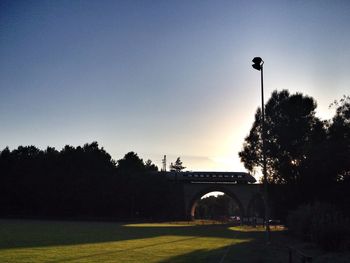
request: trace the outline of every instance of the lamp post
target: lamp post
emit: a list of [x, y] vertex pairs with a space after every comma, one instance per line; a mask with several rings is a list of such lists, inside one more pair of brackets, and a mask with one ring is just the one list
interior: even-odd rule
[[265, 110], [264, 101], [263, 80], [263, 68], [264, 62], [261, 57], [255, 57], [252, 61], [254, 64], [251, 66], [255, 69], [261, 72], [261, 101], [262, 105], [261, 110], [262, 119], [261, 120], [262, 131], [261, 138], [262, 136], [262, 141], [263, 173], [264, 186], [265, 204], [265, 217], [266, 235], [266, 239], [268, 243], [270, 240], [269, 213], [268, 202], [268, 191], [267, 186], [268, 188], [267, 178], [266, 157], [266, 145], [265, 141], [266, 137], [265, 124]]

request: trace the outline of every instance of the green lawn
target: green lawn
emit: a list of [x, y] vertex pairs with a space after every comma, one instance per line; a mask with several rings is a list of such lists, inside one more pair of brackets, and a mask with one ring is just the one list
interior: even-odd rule
[[[276, 245], [266, 246], [263, 229], [234, 227], [219, 224], [213, 225], [204, 225], [192, 223], [130, 224], [95, 222], [32, 221], [27, 220], [0, 220], [0, 262], [138, 262], [175, 262], [208, 262], [212, 263], [237, 262], [287, 262], [288, 256], [286, 247], [278, 241]], [[282, 231], [275, 231], [274, 236], [279, 238], [283, 236]]]

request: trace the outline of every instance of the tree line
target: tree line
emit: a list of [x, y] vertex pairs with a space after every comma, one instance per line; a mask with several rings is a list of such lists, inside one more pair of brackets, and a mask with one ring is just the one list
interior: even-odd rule
[[[108, 153], [95, 142], [76, 147], [67, 145], [60, 151], [50, 147], [42, 151], [34, 146], [21, 146], [13, 150], [6, 148], [0, 151], [0, 216], [94, 217], [110, 217], [118, 219], [160, 219], [183, 218], [183, 200], [182, 185], [169, 181], [160, 173], [155, 173], [159, 170], [150, 160], [144, 161], [134, 152], [127, 153], [122, 159], [114, 161]], [[313, 98], [300, 93], [290, 94], [288, 90], [274, 91], [265, 106], [266, 120], [266, 133], [265, 144], [270, 200], [277, 216], [284, 218], [288, 210], [295, 208], [301, 204], [319, 201], [325, 201], [341, 205], [343, 210], [349, 214], [350, 208], [350, 131], [350, 97], [346, 96], [332, 104], [335, 114], [331, 120], [322, 120], [316, 116], [317, 103]], [[243, 148], [239, 155], [246, 168], [253, 173], [262, 166], [262, 140], [261, 109], [258, 108], [252, 128], [244, 141]], [[181, 171], [185, 168], [179, 158], [169, 166], [171, 171]]]
[[0, 202], [1, 206], [0, 215], [5, 216], [63, 217], [72, 218], [76, 217], [85, 218], [90, 217], [113, 218], [121, 220], [128, 219], [163, 219], [180, 217], [177, 207], [182, 207], [180, 189], [177, 185], [166, 180], [165, 176], [155, 173], [159, 169], [148, 159], [145, 163], [135, 152], [129, 152], [120, 160], [114, 161], [108, 153], [95, 142], [76, 147], [67, 145], [60, 151], [48, 146], [46, 150], [41, 150], [33, 146], [20, 146], [12, 151], [5, 147], [0, 153]]

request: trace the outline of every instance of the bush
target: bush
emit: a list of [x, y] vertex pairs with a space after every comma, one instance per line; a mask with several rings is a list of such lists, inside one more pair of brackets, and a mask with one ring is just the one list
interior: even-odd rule
[[350, 231], [349, 220], [333, 205], [321, 203], [312, 204], [314, 205], [309, 204], [301, 206], [297, 209], [289, 214], [287, 221], [290, 233], [306, 241], [316, 242], [322, 249], [329, 250], [338, 250], [349, 249], [349, 243]]

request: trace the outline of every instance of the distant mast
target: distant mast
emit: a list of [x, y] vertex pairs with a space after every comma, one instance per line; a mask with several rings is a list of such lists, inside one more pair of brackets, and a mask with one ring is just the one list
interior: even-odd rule
[[162, 166], [163, 164], [162, 171], [164, 171], [165, 173], [166, 169], [166, 156], [165, 154], [162, 160]]

